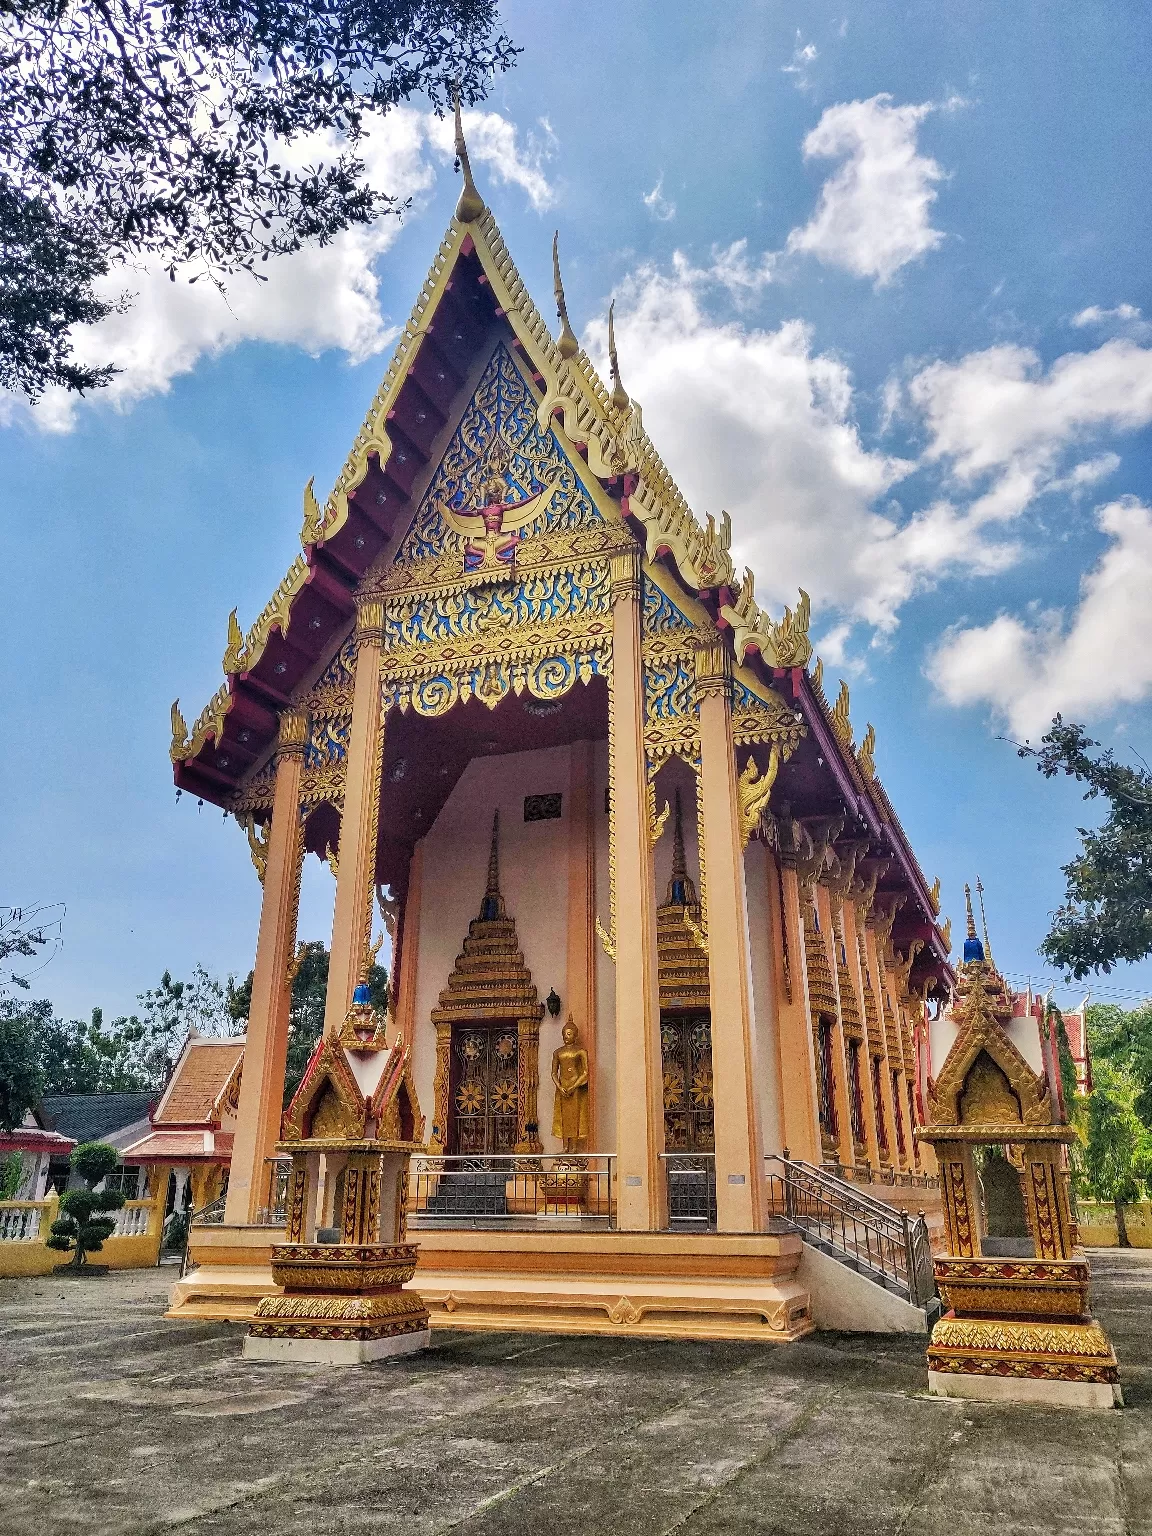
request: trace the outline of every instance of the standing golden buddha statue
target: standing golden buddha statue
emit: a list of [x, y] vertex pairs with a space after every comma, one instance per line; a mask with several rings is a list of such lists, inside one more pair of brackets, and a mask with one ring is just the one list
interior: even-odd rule
[[579, 1153], [585, 1149], [588, 1136], [588, 1098], [589, 1062], [586, 1050], [578, 1044], [579, 1032], [570, 1015], [563, 1029], [561, 1046], [553, 1053], [551, 1075], [557, 1091], [554, 1110], [552, 1134], [560, 1140], [565, 1153]]

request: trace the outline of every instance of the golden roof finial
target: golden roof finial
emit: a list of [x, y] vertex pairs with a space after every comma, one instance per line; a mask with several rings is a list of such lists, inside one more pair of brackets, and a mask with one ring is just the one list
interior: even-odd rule
[[171, 709], [171, 735], [170, 758], [174, 762], [181, 760], [188, 755], [189, 740], [187, 726], [179, 706], [178, 697], [173, 703]]
[[499, 882], [499, 856], [498, 852], [499, 830], [499, 811], [495, 810], [494, 815], [485, 894], [482, 903], [480, 916], [483, 921], [494, 921], [506, 916], [504, 904]]
[[965, 894], [967, 933], [967, 939], [973, 939], [977, 938], [974, 920], [971, 896], [971, 891], [968, 883], [965, 883], [964, 890]]
[[579, 344], [570, 326], [560, 268], [558, 252], [558, 231], [554, 233], [553, 250], [554, 288], [557, 307], [557, 314], [561, 324], [561, 332], [557, 342], [557, 348], [563, 358], [568, 359], [575, 355], [579, 349]]
[[985, 958], [989, 964], [993, 964], [993, 958], [989, 938], [983, 898], [984, 889], [979, 876], [977, 876], [976, 885], [976, 890], [981, 913]]
[[459, 90], [454, 92], [454, 110], [455, 132], [454, 150], [456, 159], [456, 169], [463, 172], [464, 183], [456, 209], [455, 216], [461, 223], [469, 223], [479, 218], [484, 211], [485, 205], [474, 183], [462, 127]]
[[611, 404], [616, 410], [625, 410], [630, 402], [629, 397], [622, 384], [616, 347], [614, 328], [614, 299], [610, 305], [608, 320], [608, 343], [610, 368], [613, 385]]

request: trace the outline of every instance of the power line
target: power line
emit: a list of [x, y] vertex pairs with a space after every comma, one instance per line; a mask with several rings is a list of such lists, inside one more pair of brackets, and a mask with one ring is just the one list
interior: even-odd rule
[[1144, 1003], [1152, 1001], [1149, 991], [1133, 991], [1097, 985], [1093, 983], [1070, 983], [1057, 978], [1043, 977], [1005, 971], [1006, 979], [1031, 985], [1035, 991], [1045, 992], [1050, 989], [1055, 991], [1083, 995], [1089, 992], [1093, 998], [1104, 997], [1123, 999]]

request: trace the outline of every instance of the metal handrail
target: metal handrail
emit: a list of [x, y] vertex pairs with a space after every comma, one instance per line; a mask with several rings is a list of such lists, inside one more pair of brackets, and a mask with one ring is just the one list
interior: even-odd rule
[[525, 1153], [419, 1154], [413, 1157], [407, 1222], [411, 1228], [515, 1228], [572, 1223], [582, 1227], [612, 1227], [615, 1219], [616, 1153]]
[[935, 1293], [932, 1260], [926, 1220], [922, 1214], [915, 1217], [861, 1192], [858, 1188], [800, 1160], [778, 1155], [765, 1160], [779, 1165], [782, 1172], [767, 1174], [770, 1205], [778, 1207], [778, 1214], [797, 1231], [828, 1245], [881, 1283], [893, 1286], [916, 1307], [926, 1307]]

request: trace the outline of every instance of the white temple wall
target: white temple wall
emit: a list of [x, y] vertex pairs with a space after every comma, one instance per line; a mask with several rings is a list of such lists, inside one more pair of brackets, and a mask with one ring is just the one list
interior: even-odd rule
[[1045, 1075], [1046, 1067], [1044, 1052], [1037, 1020], [1032, 1015], [1012, 1018], [1005, 1026], [1005, 1033], [1023, 1056], [1032, 1070], [1041, 1075]]

